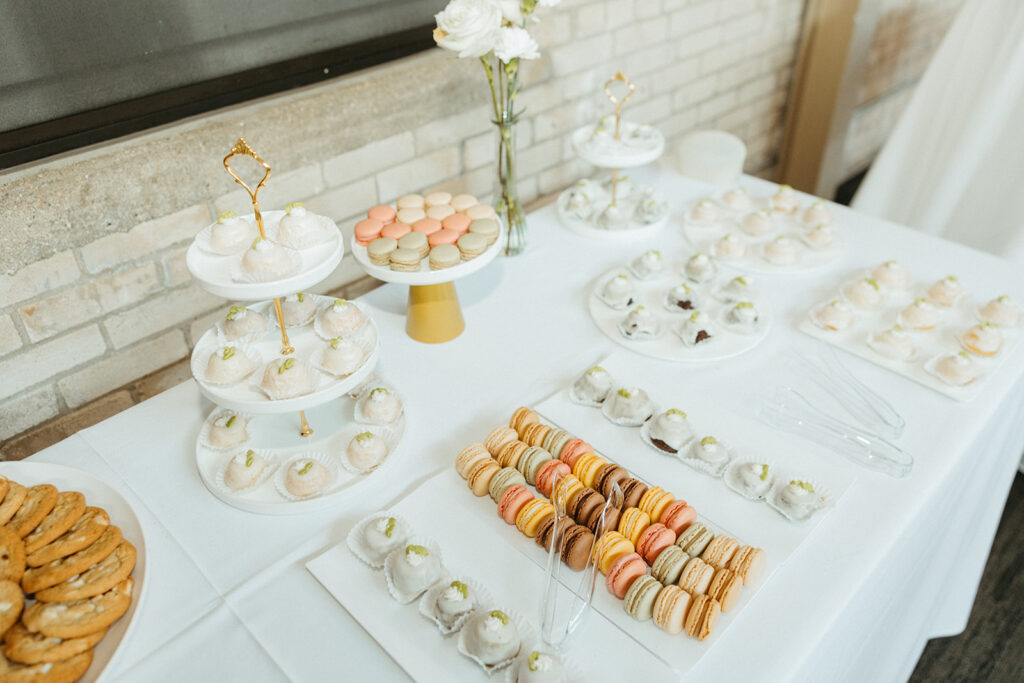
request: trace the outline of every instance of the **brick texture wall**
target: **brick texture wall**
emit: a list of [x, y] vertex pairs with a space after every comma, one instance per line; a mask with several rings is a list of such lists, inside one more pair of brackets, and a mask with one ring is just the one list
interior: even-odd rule
[[[225, 302], [202, 291], [190, 278], [183, 255], [192, 236], [222, 210], [247, 211], [248, 199], [220, 168], [220, 159], [240, 134], [276, 169], [260, 201], [266, 210], [299, 200], [348, 229], [367, 207], [436, 186], [488, 196], [493, 187], [495, 142], [488, 116], [486, 82], [478, 63], [435, 50], [303, 90], [202, 117], [76, 155], [0, 175], [5, 201], [0, 214], [0, 455], [18, 458], [189, 377], [186, 356], [200, 335], [223, 313]], [[541, 46], [543, 58], [526, 65], [520, 102], [526, 110], [519, 128], [521, 194], [526, 202], [554, 193], [592, 170], [572, 156], [565, 134], [610, 110], [600, 86], [620, 68], [638, 85], [627, 116], [659, 127], [672, 143], [689, 130], [711, 126], [737, 133], [748, 145], [747, 171], [763, 172], [775, 163], [800, 28], [803, 0], [565, 0], [530, 28]], [[320, 290], [354, 295], [373, 286], [348, 256]]]

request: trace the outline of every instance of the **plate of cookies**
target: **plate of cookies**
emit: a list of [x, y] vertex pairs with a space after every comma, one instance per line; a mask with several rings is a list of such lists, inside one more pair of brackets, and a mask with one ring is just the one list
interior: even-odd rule
[[132, 508], [116, 489], [90, 474], [68, 467], [49, 463], [11, 462], [0, 465], [0, 629], [4, 633], [0, 659], [0, 680], [97, 681], [116, 658], [121, 643], [129, 633], [143, 593], [146, 554], [142, 527]]

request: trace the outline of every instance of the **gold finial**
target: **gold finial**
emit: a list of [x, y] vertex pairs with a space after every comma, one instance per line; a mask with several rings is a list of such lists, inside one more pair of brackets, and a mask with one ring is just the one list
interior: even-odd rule
[[[266, 238], [262, 217], [259, 207], [257, 196], [259, 189], [265, 185], [271, 174], [271, 168], [269, 164], [257, 155], [243, 138], [239, 138], [231, 149], [230, 153], [223, 159], [223, 165], [228, 172], [247, 192], [251, 199], [258, 228], [262, 237]], [[229, 163], [230, 159], [238, 155], [249, 156], [258, 162], [265, 170], [264, 176], [254, 189], [249, 187], [231, 167]]]

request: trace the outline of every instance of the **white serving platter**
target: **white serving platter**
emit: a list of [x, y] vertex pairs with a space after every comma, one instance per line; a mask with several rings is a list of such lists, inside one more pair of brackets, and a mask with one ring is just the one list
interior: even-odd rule
[[917, 298], [926, 297], [926, 290], [935, 282], [918, 280], [902, 291], [884, 291], [883, 303], [877, 309], [866, 310], [853, 307], [855, 314], [854, 323], [848, 328], [838, 331], [826, 330], [815, 323], [809, 313], [830, 299], [843, 299], [841, 288], [856, 279], [870, 276], [870, 269], [847, 271], [836, 282], [836, 288], [832, 295], [816, 303], [801, 320], [799, 329], [808, 335], [844, 350], [956, 400], [966, 402], [973, 399], [984, 390], [985, 380], [998, 370], [1022, 337], [1021, 328], [999, 328], [1004, 338], [1003, 346], [996, 356], [986, 358], [967, 351], [968, 355], [978, 367], [978, 377], [967, 386], [952, 386], [927, 370], [928, 363], [941, 355], [963, 350], [958, 338], [972, 326], [980, 322], [978, 311], [989, 299], [976, 299], [970, 292], [951, 308], [939, 307], [943, 317], [932, 330], [924, 331], [908, 330], [914, 342], [916, 353], [910, 361], [899, 361], [881, 355], [867, 344], [869, 335], [886, 330], [898, 324], [898, 314]]
[[352, 253], [357, 261], [370, 276], [385, 282], [415, 286], [435, 285], [454, 281], [475, 273], [489, 264], [503, 250], [506, 232], [500, 217], [495, 216], [499, 226], [499, 237], [480, 256], [452, 267], [433, 271], [429, 265], [429, 255], [421, 260], [420, 270], [411, 272], [395, 271], [388, 267], [375, 265], [369, 259], [366, 246], [358, 244], [353, 234], [350, 246]]
[[117, 659], [121, 651], [120, 645], [130, 637], [135, 625], [135, 616], [142, 607], [148, 585], [146, 581], [146, 544], [141, 525], [131, 505], [114, 487], [90, 474], [70, 467], [54, 464], [22, 461], [0, 463], [0, 474], [26, 486], [49, 483], [61, 490], [74, 490], [85, 494], [87, 505], [101, 507], [108, 512], [111, 522], [120, 528], [123, 536], [136, 548], [136, 564], [132, 574], [134, 585], [132, 602], [127, 612], [109, 628], [108, 632], [95, 648], [92, 664], [80, 681], [90, 683], [103, 679], [103, 674]]
[[[249, 307], [264, 314], [268, 322], [267, 331], [259, 340], [247, 345], [261, 356], [261, 365], [247, 378], [232, 385], [215, 385], [204, 380], [205, 368], [210, 355], [224, 342], [215, 326], [205, 332], [192, 351], [191, 370], [202, 393], [217, 405], [237, 411], [256, 414], [289, 413], [307, 409], [335, 399], [363, 383], [374, 370], [379, 356], [379, 335], [375, 323], [367, 310], [355, 302], [349, 302], [362, 310], [366, 318], [364, 326], [349, 338], [363, 346], [367, 354], [362, 366], [354, 373], [342, 379], [317, 369], [313, 370], [319, 384], [313, 393], [289, 399], [272, 400], [258, 388], [263, 366], [280, 356], [281, 338], [271, 301], [263, 301]], [[287, 329], [289, 339], [295, 351], [289, 356], [312, 364], [318, 351], [328, 343], [316, 333], [314, 321], [306, 325]], [[334, 298], [315, 295], [311, 295], [320, 309], [330, 305]]]
[[[261, 283], [247, 283], [234, 280], [233, 275], [238, 269], [243, 254], [221, 256], [204, 251], [194, 239], [186, 254], [186, 266], [204, 289], [215, 295], [234, 300], [253, 301], [282, 296], [307, 289], [329, 276], [340, 262], [344, 254], [344, 242], [341, 232], [333, 222], [327, 219], [335, 234], [330, 240], [298, 251], [301, 258], [301, 268], [297, 274], [283, 279]], [[285, 212], [279, 210], [261, 212], [267, 237], [272, 240], [276, 238], [278, 225]], [[255, 223], [254, 213], [240, 217]]]
[[[585, 161], [595, 166], [607, 168], [629, 168], [649, 164], [661, 157], [664, 151], [664, 137], [659, 130], [651, 128], [655, 134], [648, 145], [631, 145], [621, 141], [617, 143], [611, 138], [600, 145], [594, 144], [592, 135], [596, 127], [593, 123], [576, 128], [571, 137], [571, 141], [576, 154]], [[622, 121], [620, 125], [620, 138], [628, 135], [641, 125], [633, 122]], [[614, 117], [605, 117], [611, 118], [612, 134], [614, 133]]]
[[[589, 219], [582, 219], [575, 215], [568, 207], [569, 201], [574, 189], [570, 187], [560, 194], [556, 203], [558, 216], [562, 225], [574, 232], [588, 238], [608, 240], [632, 241], [649, 237], [666, 225], [669, 219], [671, 212], [663, 196], [657, 194], [656, 199], [665, 204], [666, 208], [664, 215], [649, 224], [634, 219], [630, 220], [627, 228], [618, 230], [612, 230], [601, 228]], [[606, 205], [610, 198], [610, 194], [606, 194]]]
[[[709, 341], [692, 347], [685, 345], [674, 329], [683, 322], [692, 311], [669, 312], [662, 303], [669, 289], [685, 280], [681, 270], [685, 260], [677, 262], [667, 261], [661, 275], [643, 280], [632, 276], [625, 265], [608, 271], [594, 281], [587, 299], [588, 312], [598, 329], [616, 343], [633, 352], [664, 360], [679, 362], [706, 362], [732, 357], [746, 352], [757, 346], [769, 333], [774, 318], [771, 308], [763, 296], [756, 298], [760, 320], [755, 332], [749, 334], [730, 331], [723, 323], [724, 316], [731, 306], [717, 299], [712, 293], [731, 280], [732, 274], [720, 272], [712, 282], [702, 285], [688, 284], [703, 295], [702, 309], [715, 322], [718, 333]], [[651, 339], [627, 339], [617, 327], [635, 305], [643, 305], [654, 313], [662, 322], [662, 332], [658, 337]], [[618, 273], [630, 274], [635, 287], [634, 304], [625, 310], [612, 309], [598, 296], [605, 282]]]

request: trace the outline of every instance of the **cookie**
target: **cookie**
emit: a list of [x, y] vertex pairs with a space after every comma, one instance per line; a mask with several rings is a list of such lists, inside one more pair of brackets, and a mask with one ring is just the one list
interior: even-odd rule
[[27, 488], [18, 483], [13, 481], [9, 481], [9, 487], [0, 505], [0, 524], [6, 524], [15, 514], [21, 506], [27, 494]]
[[31, 664], [60, 661], [92, 649], [106, 635], [107, 629], [103, 629], [79, 638], [61, 639], [48, 637], [42, 634], [29, 632], [22, 623], [17, 623], [4, 634], [3, 653], [9, 661], [25, 664]]
[[51, 603], [36, 602], [24, 611], [22, 621], [27, 629], [33, 633], [40, 633], [49, 637], [66, 639], [82, 637], [108, 627], [125, 613], [130, 605], [133, 586], [133, 580], [129, 577], [106, 593], [86, 599], [69, 602]]
[[14, 532], [5, 527], [0, 527], [0, 578], [13, 581], [20, 582], [25, 572], [26, 557], [23, 542]]
[[24, 598], [23, 593], [20, 587], [16, 582], [8, 580], [4, 580], [0, 582], [0, 633], [5, 632], [17, 622], [21, 614], [24, 603]]
[[85, 674], [92, 662], [93, 652], [91, 649], [64, 660], [27, 665], [8, 661], [5, 657], [0, 657], [0, 680], [4, 683], [70, 683], [78, 679]]
[[69, 529], [82, 515], [86, 508], [84, 495], [75, 491], [65, 491], [58, 494], [54, 507], [24, 539], [26, 553], [31, 553], [41, 548], [56, 539]]
[[19, 509], [6, 525], [20, 537], [23, 538], [35, 529], [53, 508], [57, 501], [58, 491], [52, 484], [39, 484], [28, 489], [25, 499]]
[[123, 539], [114, 550], [101, 561], [79, 574], [55, 586], [36, 592], [35, 599], [42, 602], [59, 602], [89, 598], [106, 592], [128, 577], [134, 568], [136, 560], [136, 551], [133, 545]]
[[21, 583], [24, 591], [29, 594], [54, 586], [82, 572], [111, 554], [121, 539], [120, 529], [115, 526], [108, 526], [99, 537], [90, 545], [69, 556], [55, 560], [39, 567], [31, 567], [26, 571]]
[[27, 555], [25, 560], [30, 567], [38, 567], [60, 558], [70, 555], [92, 544], [110, 524], [109, 516], [103, 508], [87, 507], [81, 517], [73, 524], [71, 528], [49, 544]]
[[0, 502], [5, 497], [10, 487], [10, 483], [8, 479], [4, 476], [0, 474]]

